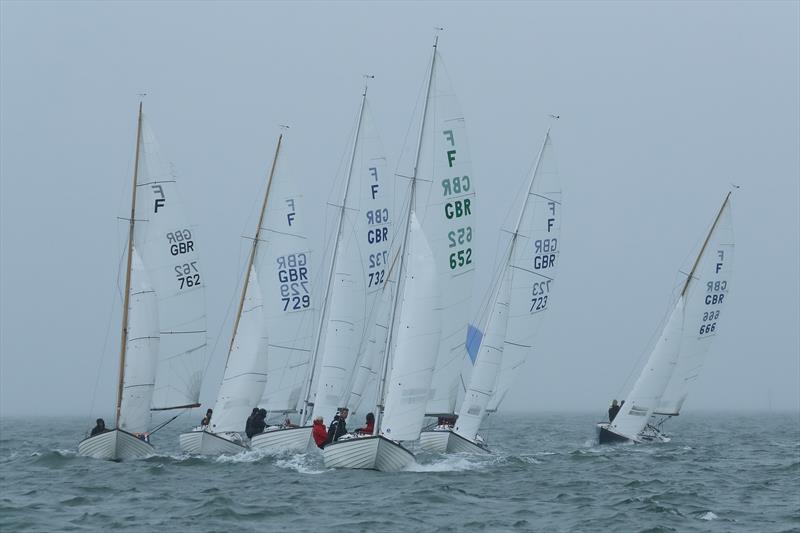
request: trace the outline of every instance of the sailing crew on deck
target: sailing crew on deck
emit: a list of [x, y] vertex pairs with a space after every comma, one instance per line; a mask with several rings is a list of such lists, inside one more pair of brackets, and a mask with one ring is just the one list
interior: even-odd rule
[[616, 399], [613, 399], [612, 403], [608, 410], [608, 412], [609, 422], [613, 422], [621, 407], [618, 403]]
[[340, 410], [334, 418], [328, 429], [328, 435], [325, 444], [337, 441], [343, 435], [347, 434], [346, 423], [346, 419], [349, 412], [349, 409], [345, 407]]
[[200, 424], [202, 426], [209, 426], [213, 412], [213, 410], [212, 409], [208, 409], [205, 416], [202, 420]]
[[263, 432], [267, 426], [266, 421], [267, 414], [266, 410], [262, 408], [258, 410], [257, 414], [254, 417], [250, 427], [251, 433], [248, 437], [252, 438], [252, 436]]
[[246, 434], [248, 438], [252, 438], [252, 424], [258, 414], [259, 410], [256, 406], [252, 410], [251, 414], [248, 418], [246, 422], [245, 434]]
[[96, 420], [96, 425], [91, 431], [90, 436], [94, 436], [110, 431], [110, 430], [106, 428], [104, 420], [101, 417]]
[[312, 428], [312, 435], [317, 446], [322, 449], [326, 443], [328, 435], [326, 428], [323, 422], [323, 416], [318, 416], [314, 418]]
[[371, 412], [366, 415], [366, 424], [364, 427], [356, 429], [353, 433], [364, 435], [372, 435], [374, 430], [375, 417], [373, 412]]

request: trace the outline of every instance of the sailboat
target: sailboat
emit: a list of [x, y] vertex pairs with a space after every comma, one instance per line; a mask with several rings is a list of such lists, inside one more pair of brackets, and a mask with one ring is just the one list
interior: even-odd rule
[[717, 334], [722, 312], [728, 300], [734, 257], [734, 240], [731, 209], [731, 192], [727, 193], [676, 300], [671, 306], [665, 325], [642, 371], [623, 405], [611, 423], [597, 423], [598, 442], [602, 444], [617, 442], [665, 442], [671, 440], [662, 430], [663, 422], [674, 416], [678, 416], [688, 393], [688, 387], [697, 378], [713, 339]]
[[389, 267], [391, 231], [394, 221], [391, 213], [393, 189], [386, 179], [386, 159], [377, 130], [371, 118], [367, 97], [368, 81], [373, 76], [365, 76], [366, 80], [359, 108], [350, 156], [346, 171], [341, 201], [338, 206], [338, 220], [326, 283], [326, 291], [316, 337], [312, 366], [319, 360], [319, 369], [309, 382], [301, 424], [306, 422], [306, 413], [311, 413], [313, 418], [322, 417], [324, 422], [329, 423], [340, 408], [345, 406], [349, 396], [356, 364], [369, 328], [368, 318], [385, 283]]
[[250, 440], [250, 448], [269, 452], [305, 450], [311, 441], [311, 426], [287, 424], [283, 422], [299, 411], [300, 399], [307, 379], [313, 369], [309, 363], [313, 344], [316, 302], [312, 287], [313, 272], [310, 246], [305, 227], [308, 212], [304, 207], [298, 181], [286, 167], [286, 159], [276, 151], [262, 225], [259, 231], [259, 251], [254, 260], [254, 267], [263, 295], [262, 311], [267, 333], [267, 364], [261, 397], [257, 404], [277, 420], [263, 432], [255, 435]]
[[396, 329], [397, 335], [393, 361], [390, 368], [388, 350], [384, 358], [381, 383], [377, 398], [385, 398], [385, 411], [376, 424], [374, 434], [365, 436], [349, 435], [326, 445], [323, 450], [324, 464], [329, 468], [373, 469], [388, 472], [399, 471], [414, 463], [414, 455], [400, 442], [417, 440], [422, 427], [433, 367], [431, 354], [435, 352], [441, 332], [441, 310], [437, 308], [440, 298], [435, 258], [416, 215], [411, 211], [406, 238], [402, 295], [402, 303]]
[[255, 234], [248, 258], [242, 290], [235, 320], [223, 378], [214, 408], [210, 425], [197, 427], [180, 435], [179, 439], [181, 450], [188, 453], [207, 455], [236, 454], [248, 447], [248, 438], [242, 434], [252, 407], [260, 400], [265, 385], [267, 369], [267, 347], [266, 322], [263, 316], [263, 299], [257, 271], [254, 267], [262, 239], [261, 235], [276, 163], [283, 138], [282, 133], [278, 139]]
[[514, 377], [534, 348], [538, 330], [551, 302], [550, 298], [554, 283], [560, 250], [561, 206], [561, 191], [548, 129], [529, 177], [519, 213], [499, 265], [486, 307], [488, 314], [483, 327], [476, 330], [483, 332], [458, 417], [453, 427], [442, 425], [421, 434], [419, 446], [429, 451], [444, 453], [488, 453], [489, 449], [484, 438], [478, 435], [479, 428], [489, 414], [496, 411], [512, 384]]
[[[435, 370], [441, 360], [448, 366], [454, 349], [451, 344], [465, 329], [474, 267], [471, 248], [474, 192], [463, 120], [438, 57], [438, 35], [434, 41], [426, 82], [411, 175], [396, 175], [408, 182], [409, 192], [397, 270], [391, 265], [368, 343], [368, 349], [362, 356], [354, 378], [351, 400], [361, 403], [361, 390], [369, 378], [376, 360], [381, 360], [375, 410], [378, 416], [371, 436], [351, 436], [326, 445], [323, 454], [326, 466], [396, 471], [414, 463], [414, 456], [401, 442], [418, 440], [431, 394]], [[376, 350], [382, 350], [381, 357], [375, 357]]]
[[78, 446], [78, 455], [113, 460], [142, 458], [155, 453], [149, 440], [151, 411], [189, 408], [199, 406], [198, 400], [205, 361], [206, 341], [205, 293], [194, 228], [186, 221], [178, 194], [176, 175], [161, 158], [155, 138], [144, 117], [141, 102], [138, 111], [136, 148], [129, 225], [118, 382], [114, 429], [83, 439]]

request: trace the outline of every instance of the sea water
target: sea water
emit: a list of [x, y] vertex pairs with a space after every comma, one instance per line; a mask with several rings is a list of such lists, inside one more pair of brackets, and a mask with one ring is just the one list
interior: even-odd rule
[[488, 419], [486, 435], [493, 454], [480, 456], [419, 453], [417, 465], [399, 473], [325, 469], [320, 453], [266, 455], [256, 451], [221, 457], [188, 457], [179, 451], [178, 434], [197, 420], [183, 416], [152, 437], [158, 454], [148, 459], [117, 463], [76, 456], [76, 447], [94, 421], [87, 418], [0, 418], [0, 531], [188, 531], [192, 532], [319, 531], [742, 531], [765, 532], [800, 531], [800, 414], [739, 414], [689, 413], [670, 421], [665, 429], [674, 439], [663, 444], [598, 446], [594, 441], [597, 416], [574, 414], [501, 415]]

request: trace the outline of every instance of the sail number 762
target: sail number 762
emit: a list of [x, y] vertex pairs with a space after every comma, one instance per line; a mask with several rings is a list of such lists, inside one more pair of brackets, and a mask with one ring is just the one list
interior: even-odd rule
[[183, 289], [200, 285], [200, 277], [196, 260], [182, 265], [176, 265], [174, 268], [177, 278], [180, 283], [179, 289]]

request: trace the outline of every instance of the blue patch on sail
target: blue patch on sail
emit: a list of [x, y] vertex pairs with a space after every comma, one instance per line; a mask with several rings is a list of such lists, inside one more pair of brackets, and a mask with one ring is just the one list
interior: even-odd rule
[[466, 348], [472, 364], [474, 365], [476, 360], [483, 336], [482, 332], [474, 326], [470, 324], [468, 327], [466, 342]]

